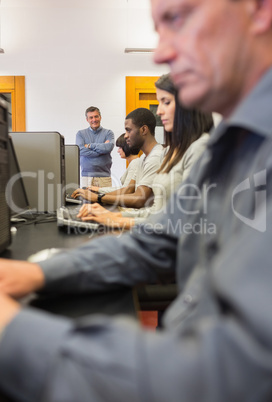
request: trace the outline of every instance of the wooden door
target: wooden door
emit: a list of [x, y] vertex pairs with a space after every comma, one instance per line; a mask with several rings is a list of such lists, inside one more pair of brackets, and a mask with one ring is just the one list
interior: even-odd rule
[[134, 77], [130, 76], [126, 78], [126, 114], [139, 107], [145, 107], [150, 109], [149, 105], [154, 106], [158, 105], [156, 97], [156, 92], [155, 83], [159, 77], [137, 76]]
[[163, 142], [163, 130], [161, 120], [156, 114], [158, 103], [156, 96], [156, 90], [155, 83], [159, 77], [157, 76], [126, 76], [126, 114], [139, 107], [144, 107], [152, 111], [152, 112], [156, 118], [157, 123], [156, 132], [156, 138], [158, 142]]
[[7, 98], [11, 100], [11, 127], [12, 131], [26, 131], [25, 114], [25, 76], [0, 76], [0, 93], [4, 94]]

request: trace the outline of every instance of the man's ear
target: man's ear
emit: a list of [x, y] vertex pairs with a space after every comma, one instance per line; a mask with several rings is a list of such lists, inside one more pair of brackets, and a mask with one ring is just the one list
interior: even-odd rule
[[149, 133], [149, 129], [147, 125], [143, 125], [141, 128], [142, 132], [142, 136], [143, 134], [144, 136], [148, 134]]
[[262, 34], [269, 31], [270, 29], [272, 32], [272, 0], [255, 0], [251, 2], [251, 7], [249, 4], [249, 11], [252, 17], [252, 26], [251, 31], [256, 34]]

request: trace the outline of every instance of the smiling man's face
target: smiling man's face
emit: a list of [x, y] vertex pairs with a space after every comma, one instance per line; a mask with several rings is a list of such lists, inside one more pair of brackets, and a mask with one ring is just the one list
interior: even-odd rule
[[101, 121], [101, 116], [98, 111], [94, 111], [92, 112], [88, 112], [87, 115], [86, 119], [90, 126], [94, 131], [98, 129], [100, 127]]

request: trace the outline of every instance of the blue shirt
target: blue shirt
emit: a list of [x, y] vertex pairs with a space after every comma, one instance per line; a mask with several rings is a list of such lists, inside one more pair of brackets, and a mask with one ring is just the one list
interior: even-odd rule
[[[76, 143], [79, 147], [80, 151], [81, 176], [100, 177], [109, 177], [111, 174], [112, 158], [110, 154], [113, 149], [114, 145], [114, 135], [112, 131], [104, 128], [101, 125], [96, 131], [92, 130], [90, 126], [86, 129], [78, 131], [76, 135]], [[85, 143], [89, 145], [89, 148], [84, 147]], [[110, 143], [104, 143], [109, 139]]]

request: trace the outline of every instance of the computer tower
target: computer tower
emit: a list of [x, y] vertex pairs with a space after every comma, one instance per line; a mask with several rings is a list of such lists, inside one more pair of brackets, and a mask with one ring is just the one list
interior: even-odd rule
[[0, 253], [9, 245], [11, 241], [10, 222], [10, 213], [6, 198], [6, 187], [8, 183], [9, 177], [9, 171], [8, 148], [8, 111], [6, 102], [0, 98]]
[[25, 213], [30, 212], [30, 209], [27, 196], [24, 185], [18, 161], [12, 140], [11, 136], [9, 136], [8, 145], [9, 168], [10, 178], [8, 185], [6, 188], [6, 199], [8, 203], [10, 211], [11, 217], [11, 222], [14, 216], [18, 216]]
[[11, 135], [24, 183], [28, 199], [30, 208], [42, 213], [45, 212], [54, 212], [64, 204], [65, 172], [65, 160], [64, 137], [57, 132], [12, 132]]
[[79, 148], [77, 145], [71, 144], [72, 145], [69, 144], [65, 145], [65, 183], [66, 181], [65, 192], [66, 194], [71, 195], [74, 191], [80, 187], [80, 153]]

